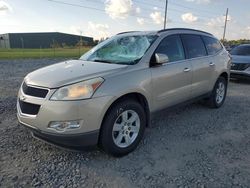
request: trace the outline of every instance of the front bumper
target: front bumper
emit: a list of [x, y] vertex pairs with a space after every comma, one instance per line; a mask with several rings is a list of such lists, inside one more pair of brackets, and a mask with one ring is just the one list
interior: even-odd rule
[[[20, 89], [18, 94], [17, 107], [17, 115], [19, 123], [31, 129], [33, 136], [37, 138], [41, 139], [53, 144], [64, 147], [71, 147], [75, 148], [84, 146], [85, 147], [89, 145], [96, 145], [98, 141], [99, 130], [100, 130], [103, 118], [112, 101], [113, 97], [111, 96], [107, 96], [89, 99], [88, 100], [70, 101], [53, 101], [49, 100], [54, 91], [52, 89], [45, 98], [39, 98], [27, 95], [23, 93], [22, 89]], [[71, 129], [61, 132], [55, 130], [48, 127], [51, 122], [56, 122], [73, 121], [76, 120], [80, 120], [81, 124], [79, 128]], [[21, 101], [26, 103], [40, 106], [37, 114], [32, 114], [23, 113], [22, 109], [20, 105]]]
[[231, 70], [230, 72], [230, 76], [231, 78], [244, 79], [250, 79], [250, 71], [241, 71]]
[[[20, 91], [19, 92], [17, 104], [17, 115], [19, 122], [33, 128], [38, 129], [44, 132], [51, 133], [62, 134], [66, 135], [67, 134], [76, 134], [94, 131], [100, 129], [103, 118], [111, 102], [112, 97], [110, 96], [88, 99], [89, 100], [69, 101], [51, 101], [48, 99], [39, 99], [25, 95]], [[48, 128], [49, 123], [55, 121], [61, 122], [64, 121], [73, 121], [75, 120], [81, 120], [81, 127], [77, 129], [68, 130], [64, 132], [57, 132], [54, 130]], [[20, 101], [25, 97], [25, 102], [31, 104], [40, 105], [40, 108], [37, 114], [35, 115], [24, 114], [20, 107]]]
[[35, 138], [60, 147], [78, 150], [85, 148], [84, 149], [93, 147], [97, 145], [98, 141], [99, 134], [99, 130], [94, 131], [80, 134], [65, 135], [61, 135], [49, 133], [44, 132], [38, 129], [30, 128], [32, 127], [19, 123], [22, 125], [30, 129], [33, 137]]

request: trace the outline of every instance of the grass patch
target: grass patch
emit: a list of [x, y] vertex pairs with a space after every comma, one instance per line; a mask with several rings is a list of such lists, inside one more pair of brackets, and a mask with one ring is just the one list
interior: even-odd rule
[[57, 48], [37, 49], [0, 49], [0, 59], [16, 59], [35, 58], [68, 58], [66, 57], [74, 58], [78, 58], [92, 48], [90, 47], [81, 47], [80, 49], [78, 48]]

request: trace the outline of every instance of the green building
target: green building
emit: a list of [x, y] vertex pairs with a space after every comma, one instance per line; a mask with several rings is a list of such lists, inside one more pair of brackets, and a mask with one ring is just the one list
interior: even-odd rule
[[49, 48], [55, 46], [59, 47], [60, 46], [75, 46], [81, 43], [84, 45], [92, 46], [94, 43], [93, 38], [91, 37], [82, 36], [63, 33], [57, 32], [45, 32], [41, 33], [14, 33], [0, 34], [0, 48]]

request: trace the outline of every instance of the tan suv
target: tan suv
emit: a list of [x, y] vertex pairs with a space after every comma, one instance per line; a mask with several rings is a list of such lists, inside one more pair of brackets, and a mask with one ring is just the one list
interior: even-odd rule
[[155, 32], [129, 32], [119, 34], [99, 44], [84, 55], [78, 60], [72, 60], [45, 67], [28, 74], [25, 78], [19, 91], [17, 105], [19, 122], [30, 129], [34, 137], [41, 139], [56, 145], [78, 149], [88, 146], [98, 145], [106, 152], [115, 156], [122, 156], [134, 150], [142, 139], [145, 128], [149, 126], [151, 114], [161, 109], [195, 99], [205, 99], [211, 107], [218, 108], [223, 104], [226, 96], [230, 67], [230, 59], [229, 55], [220, 42], [212, 35], [205, 32], [189, 29], [168, 29]]

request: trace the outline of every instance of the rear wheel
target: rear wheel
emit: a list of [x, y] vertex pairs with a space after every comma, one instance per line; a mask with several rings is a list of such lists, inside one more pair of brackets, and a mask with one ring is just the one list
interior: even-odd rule
[[145, 128], [146, 122], [146, 118], [144, 110], [141, 105], [137, 102], [133, 100], [124, 100], [116, 104], [108, 111], [103, 123], [100, 136], [100, 140], [99, 140], [101, 148], [106, 152], [114, 156], [123, 156], [129, 153], [135, 149], [138, 145], [143, 136]]
[[227, 92], [227, 82], [225, 78], [223, 77], [219, 77], [215, 85], [211, 95], [208, 102], [209, 106], [213, 108], [220, 108], [223, 104], [225, 100]]

